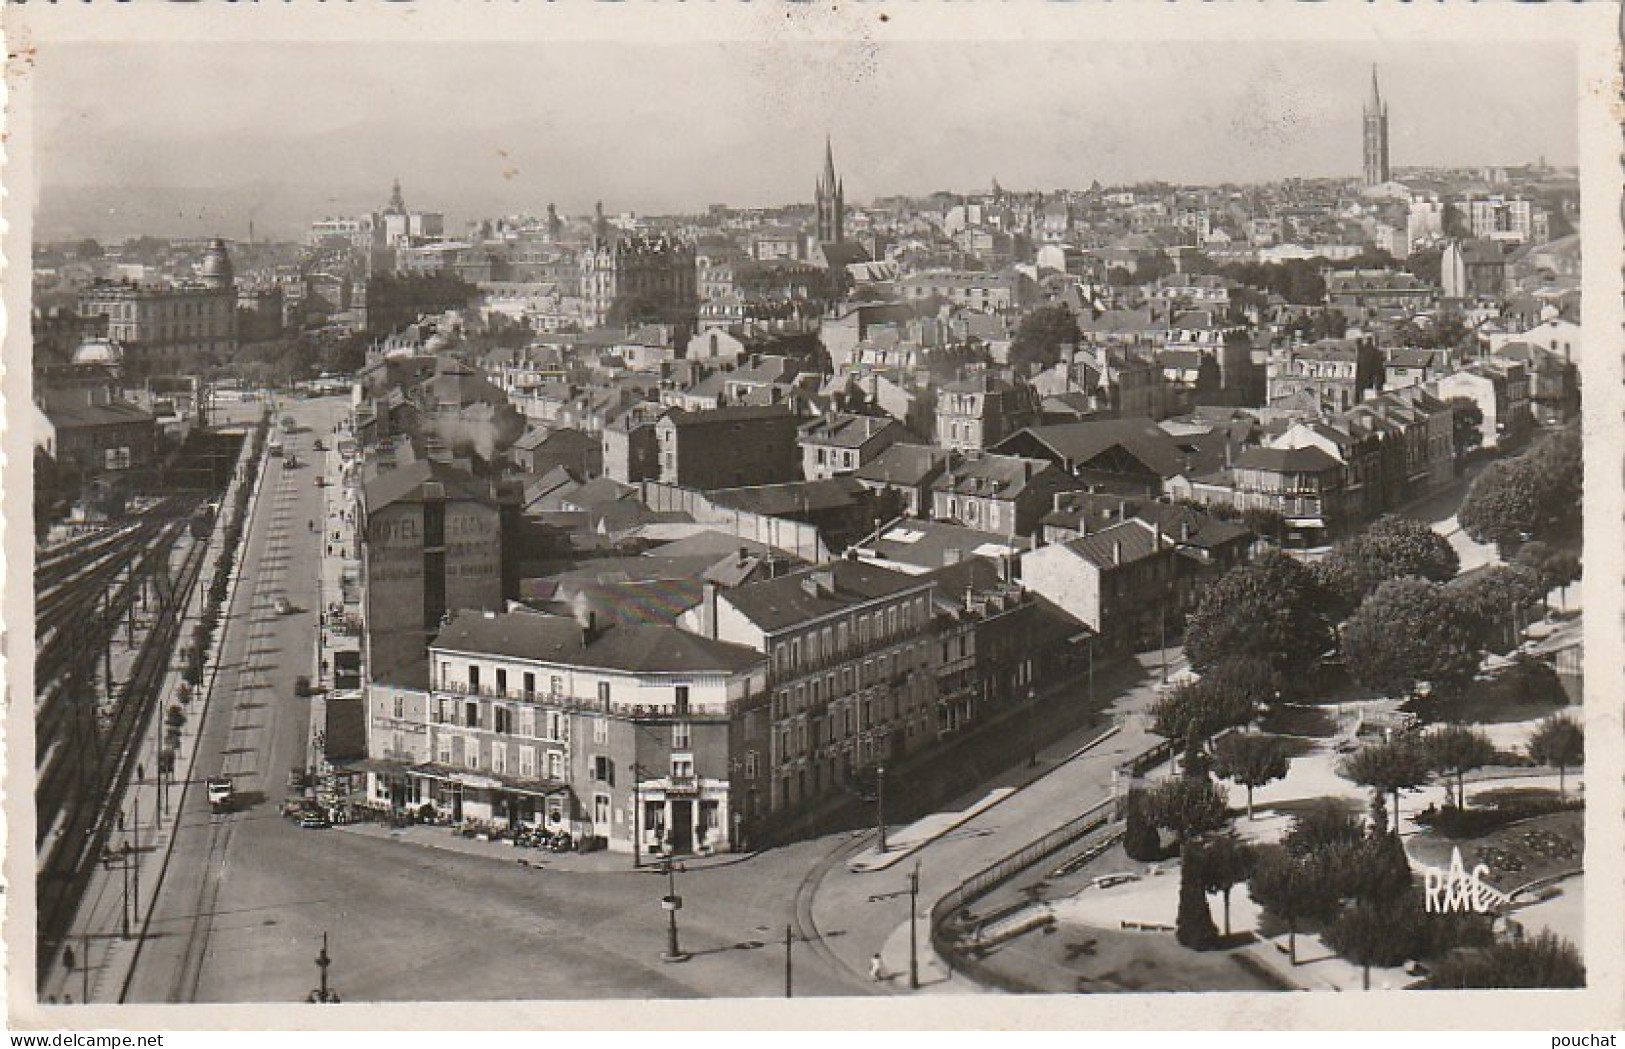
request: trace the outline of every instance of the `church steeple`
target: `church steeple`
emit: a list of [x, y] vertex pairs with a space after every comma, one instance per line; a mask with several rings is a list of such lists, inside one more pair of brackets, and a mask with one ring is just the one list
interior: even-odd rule
[[819, 243], [836, 243], [844, 240], [844, 187], [835, 170], [831, 139], [826, 135], [826, 154], [824, 168], [815, 188], [816, 238]]
[[1372, 66], [1369, 98], [1365, 101], [1363, 126], [1364, 179], [1366, 186], [1376, 186], [1390, 181], [1388, 118], [1386, 103], [1382, 99], [1378, 82], [1376, 65]]
[[391, 197], [388, 206], [388, 212], [396, 214], [401, 214], [406, 212], [400, 181], [397, 176], [393, 181]]

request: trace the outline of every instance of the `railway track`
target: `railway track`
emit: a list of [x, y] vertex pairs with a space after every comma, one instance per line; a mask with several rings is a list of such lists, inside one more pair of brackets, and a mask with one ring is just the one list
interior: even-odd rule
[[94, 693], [85, 665], [93, 672], [94, 657], [144, 584], [161, 565], [166, 569], [174, 546], [187, 526], [183, 519], [160, 524], [119, 587], [108, 594], [101, 630], [77, 631], [52, 658], [59, 687], [39, 712], [42, 726], [62, 726], [55, 740], [38, 737], [42, 749], [60, 741], [70, 744], [42, 769], [35, 793], [40, 800], [59, 799], [58, 818], [46, 820], [42, 803], [41, 832], [58, 827], [56, 839], [39, 858], [37, 930], [41, 974], [73, 924], [82, 896], [112, 828], [107, 814], [120, 810], [124, 788], [133, 768], [143, 728], [155, 711], [182, 623], [184, 603], [201, 573], [206, 545], [196, 543], [187, 553], [172, 586], [161, 590], [154, 622], [139, 651], [129, 677], [112, 702], [112, 715], [104, 729], [93, 720], [76, 731], [70, 726], [82, 724], [84, 715], [64, 708]]

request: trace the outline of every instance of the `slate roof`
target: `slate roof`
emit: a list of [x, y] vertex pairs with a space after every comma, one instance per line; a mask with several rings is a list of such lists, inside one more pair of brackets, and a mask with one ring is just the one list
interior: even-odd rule
[[1019, 553], [1032, 547], [1032, 540], [1018, 537], [1013, 540], [1008, 535], [984, 531], [947, 522], [900, 518], [883, 527], [878, 533], [865, 538], [857, 545], [865, 550], [872, 550], [879, 559], [934, 570], [948, 564], [951, 551], [961, 561], [1000, 556], [1007, 553]]
[[844, 476], [830, 479], [714, 490], [707, 494], [713, 504], [737, 510], [772, 516], [784, 516], [798, 513], [846, 508], [856, 504], [865, 490], [856, 480]]
[[397, 502], [417, 503], [427, 501], [436, 487], [445, 500], [467, 500], [495, 506], [495, 500], [485, 484], [471, 474], [452, 465], [425, 459], [418, 460], [380, 472], [365, 482], [362, 489], [364, 505], [370, 514]]
[[1258, 469], [1277, 472], [1293, 471], [1317, 472], [1342, 466], [1339, 461], [1319, 447], [1289, 448], [1250, 447], [1242, 451], [1235, 459], [1234, 467], [1242, 469]]
[[662, 420], [680, 428], [730, 424], [768, 419], [791, 418], [790, 412], [782, 405], [764, 406], [735, 406], [692, 412], [681, 409], [674, 409]]
[[100, 426], [154, 423], [156, 418], [153, 414], [126, 402], [115, 401], [108, 404], [59, 407], [47, 409], [45, 414], [55, 428], [60, 431]]
[[[719, 598], [729, 603], [761, 630], [771, 633], [862, 604], [923, 587], [917, 578], [895, 571], [850, 560], [838, 560], [825, 565], [808, 568], [777, 579], [747, 585], [728, 592]], [[834, 588], [816, 585], [816, 578], [832, 579]]]
[[805, 424], [800, 432], [802, 441], [843, 448], [859, 449], [888, 428], [901, 425], [887, 416], [870, 416], [842, 413], [834, 415]]
[[1085, 464], [1116, 446], [1120, 446], [1154, 473], [1166, 478], [1177, 475], [1183, 468], [1176, 441], [1147, 417], [1088, 421], [1026, 428], [994, 448], [996, 452], [1026, 435], [1053, 451], [1058, 457], [1075, 466]]
[[[1136, 519], [1110, 526], [1102, 530], [1066, 543], [1066, 548], [1097, 567], [1106, 568], [1115, 567], [1119, 551], [1124, 565], [1150, 557], [1159, 550], [1156, 529], [1144, 521]], [[1165, 534], [1162, 538], [1161, 549], [1169, 549], [1173, 541]]]
[[572, 618], [529, 612], [488, 613], [463, 611], [455, 614], [432, 643], [438, 649], [636, 673], [732, 673], [758, 666], [764, 661], [761, 653], [747, 647], [704, 637], [666, 625], [622, 624], [601, 625], [597, 637], [585, 641], [582, 627]]
[[943, 471], [953, 456], [948, 450], [926, 445], [895, 443], [877, 457], [854, 472], [853, 477], [866, 481], [907, 486], [918, 486], [927, 482]]

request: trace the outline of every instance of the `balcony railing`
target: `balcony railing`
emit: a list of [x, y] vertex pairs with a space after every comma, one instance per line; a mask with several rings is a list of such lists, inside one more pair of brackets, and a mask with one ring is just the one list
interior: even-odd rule
[[[666, 720], [674, 718], [689, 720], [703, 720], [725, 718], [761, 705], [770, 695], [765, 692], [730, 700], [720, 709], [714, 705], [690, 703], [684, 711], [679, 713], [676, 703], [656, 704], [626, 702], [612, 698], [607, 702], [596, 697], [584, 699], [566, 694], [548, 691], [500, 690], [482, 685], [476, 692], [460, 682], [446, 682], [430, 691], [439, 696], [455, 697], [457, 701], [479, 698], [508, 702], [518, 702], [582, 712], [597, 713], [633, 719]], [[461, 718], [449, 718], [453, 722], [461, 724]]]

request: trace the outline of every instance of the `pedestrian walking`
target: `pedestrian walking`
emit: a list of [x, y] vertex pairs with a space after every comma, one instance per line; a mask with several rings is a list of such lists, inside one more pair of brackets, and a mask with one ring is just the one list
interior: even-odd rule
[[880, 953], [876, 952], [871, 959], [869, 969], [870, 978], [876, 982], [886, 982], [890, 977], [886, 970]]
[[144, 764], [138, 762], [137, 773], [137, 778], [138, 782], [143, 782], [145, 779], [145, 771]]
[[125, 813], [122, 809], [117, 812], [117, 827], [118, 831], [123, 832], [125, 829]]

